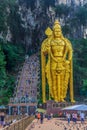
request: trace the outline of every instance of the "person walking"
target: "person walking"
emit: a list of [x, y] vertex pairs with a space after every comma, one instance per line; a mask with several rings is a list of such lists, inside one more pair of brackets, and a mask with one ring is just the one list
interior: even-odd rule
[[70, 113], [67, 113], [66, 116], [67, 116], [68, 124], [70, 124]]
[[75, 123], [77, 123], [77, 113], [74, 114]]
[[77, 123], [77, 113], [75, 111], [72, 115], [72, 119], [74, 123]]
[[43, 122], [43, 113], [41, 113], [40, 116], [40, 121], [42, 125]]
[[84, 123], [84, 118], [85, 116], [83, 112], [82, 113], [81, 111], [80, 116], [81, 123]]
[[3, 127], [5, 123], [4, 120], [5, 116], [4, 112], [1, 112], [0, 116], [1, 120], [0, 118], [1, 122], [1, 126]]
[[38, 118], [37, 123], [40, 119], [40, 116], [41, 118], [39, 111], [37, 114], [37, 120]]

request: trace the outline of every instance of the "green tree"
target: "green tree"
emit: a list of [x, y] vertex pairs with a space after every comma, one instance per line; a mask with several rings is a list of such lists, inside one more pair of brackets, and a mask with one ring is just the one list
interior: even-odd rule
[[0, 0], [0, 33], [3, 32], [5, 33], [7, 28], [7, 24], [6, 26], [7, 20], [7, 0]]
[[7, 63], [6, 65], [6, 69], [11, 72], [12, 71], [14, 71], [17, 66], [18, 68], [18, 64], [21, 64], [24, 60], [24, 49], [22, 48], [22, 44], [20, 47], [20, 45], [17, 47], [18, 46], [11, 43], [7, 42], [9, 43], [5, 44], [3, 43], [2, 45], [4, 54], [6, 55], [6, 59]]
[[5, 58], [4, 54], [1, 48], [1, 45], [0, 47], [0, 101], [2, 104], [2, 99], [4, 91], [4, 86], [6, 82], [6, 73], [5, 64], [6, 66]]
[[83, 90], [86, 91], [87, 87], [86, 80], [87, 82], [87, 77], [86, 79], [87, 75], [87, 59], [86, 61], [87, 53], [87, 39], [82, 39], [78, 40], [74, 40], [72, 41], [74, 48], [74, 65], [73, 63], [74, 67], [74, 70], [73, 68], [74, 72], [74, 81], [75, 93], [76, 95], [80, 95], [80, 94], [84, 95]]
[[24, 61], [24, 51], [22, 47], [22, 46], [13, 45], [12, 43], [8, 43], [8, 42], [6, 43], [2, 41], [0, 41], [0, 104], [7, 104], [9, 100], [10, 97], [12, 97], [14, 90], [15, 86], [15, 82], [18, 69], [20, 69], [17, 67], [21, 65], [20, 64]]
[[6, 74], [5, 65], [6, 65], [5, 58], [4, 54], [1, 48], [1, 45], [0, 47], [0, 90], [3, 86], [4, 88], [6, 78]]

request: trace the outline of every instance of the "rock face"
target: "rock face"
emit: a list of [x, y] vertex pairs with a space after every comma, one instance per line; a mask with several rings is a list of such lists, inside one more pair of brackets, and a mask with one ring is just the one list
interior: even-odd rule
[[[63, 27], [69, 26], [70, 29], [71, 24], [70, 26], [69, 23], [70, 19], [72, 21], [74, 13], [75, 13], [77, 7], [81, 6], [81, 7], [85, 5], [87, 2], [86, 0], [52, 0], [48, 2], [49, 1], [44, 0], [44, 3], [43, 0], [35, 0], [37, 1], [29, 0], [32, 2], [28, 3], [28, 0], [24, 1], [26, 0], [20, 0], [18, 1], [19, 7], [19, 13], [21, 16], [22, 21], [23, 19], [24, 24], [21, 25], [26, 29], [27, 34], [24, 39], [25, 39], [26, 44], [30, 46], [30, 45], [35, 48], [37, 48], [38, 44], [39, 46], [40, 44], [43, 39], [44, 35], [43, 35], [45, 30], [48, 25], [50, 26], [53, 25], [54, 20], [57, 18], [58, 18], [61, 23]], [[72, 34], [69, 33], [67, 36], [69, 35], [70, 36], [71, 34], [71, 37], [82, 37], [87, 36], [86, 35], [86, 30], [81, 28], [83, 28], [84, 28], [82, 24], [80, 28], [78, 27], [78, 29], [76, 27], [72, 29]], [[64, 12], [61, 11], [61, 17], [58, 11], [56, 16], [56, 11], [58, 6], [62, 4], [63, 4], [67, 6], [66, 8], [71, 7], [73, 7], [75, 11], [71, 10], [69, 14], [69, 11], [66, 16], [66, 12], [64, 15]], [[82, 30], [83, 35], [81, 36], [79, 33], [79, 31], [81, 32]], [[76, 30], [74, 29], [79, 30], [78, 32], [76, 31], [74, 31]], [[32, 3], [33, 1], [33, 5], [32, 7]], [[76, 34], [78, 33], [78, 36]], [[67, 31], [67, 28], [66, 29]]]
[[[74, 19], [74, 14], [77, 9], [77, 7], [82, 6], [84, 6], [87, 2], [87, 0], [49, 0], [51, 1], [43, 0], [17, 0], [16, 2], [16, 6], [14, 6], [15, 10], [15, 13], [13, 14], [10, 13], [12, 13], [12, 9], [11, 11], [8, 7], [8, 15], [9, 13], [12, 17], [10, 20], [10, 24], [9, 26], [7, 22], [7, 31], [6, 40], [8, 41], [12, 41], [12, 39], [14, 43], [17, 42], [19, 42], [25, 45], [26, 49], [26, 52], [38, 51], [40, 49], [41, 41], [42, 43], [44, 36], [45, 38], [44, 32], [46, 28], [46, 27], [50, 26], [50, 27], [52, 26], [55, 19], [58, 18], [64, 28], [66, 28], [65, 30], [65, 34], [70, 37], [85, 37], [86, 39], [87, 33], [87, 27], [82, 25], [80, 26], [76, 25], [76, 24], [78, 23], [73, 24], [77, 26], [75, 27], [76, 28], [72, 27], [72, 31], [70, 31], [71, 29], [72, 24], [71, 23], [68, 22], [73, 20], [71, 19]], [[66, 6], [66, 9], [72, 6], [74, 8], [74, 12], [73, 10], [69, 11], [66, 10], [66, 11], [67, 12], [63, 11], [63, 8], [64, 7], [59, 5], [63, 4]], [[62, 11], [58, 10], [59, 7], [57, 6], [61, 6], [60, 7], [62, 10]], [[14, 19], [15, 16], [17, 16], [18, 17]], [[2, 34], [2, 32], [0, 35], [1, 38]], [[83, 33], [79, 33], [79, 32], [83, 31], [81, 32]], [[16, 8], [17, 5], [17, 10]], [[16, 31], [14, 31], [15, 29]], [[15, 32], [17, 31], [17, 33]], [[69, 32], [67, 32], [68, 30]], [[32, 49], [33, 47], [33, 51]], [[65, 10], [65, 7], [64, 8]], [[78, 32], [77, 31], [78, 29]]]
[[86, 0], [55, 0], [56, 4], [63, 4], [61, 3], [66, 4], [70, 6], [73, 4], [77, 6], [81, 5], [85, 5], [83, 4], [87, 3]]
[[41, 41], [43, 37], [43, 34], [45, 33], [42, 33], [45, 28], [46, 28], [47, 24], [46, 25], [48, 18], [46, 20], [46, 14], [47, 16], [46, 12], [45, 15], [40, 5], [40, 1], [38, 0], [33, 3], [35, 5], [33, 5], [35, 8], [32, 7], [32, 2], [31, 0], [31, 3], [27, 3], [27, 1], [18, 1], [19, 6], [19, 10], [18, 13], [20, 14], [21, 18], [22, 22], [23, 20], [22, 27], [23, 27], [25, 31], [24, 42], [23, 40], [24, 44], [27, 46], [26, 49], [27, 52], [28, 48], [33, 48], [33, 50], [34, 52]]

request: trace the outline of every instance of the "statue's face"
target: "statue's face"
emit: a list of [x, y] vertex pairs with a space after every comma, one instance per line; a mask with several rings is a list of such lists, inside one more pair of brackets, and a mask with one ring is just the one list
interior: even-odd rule
[[61, 30], [59, 28], [55, 28], [57, 29], [54, 29], [54, 37], [56, 38], [60, 38], [61, 36]]

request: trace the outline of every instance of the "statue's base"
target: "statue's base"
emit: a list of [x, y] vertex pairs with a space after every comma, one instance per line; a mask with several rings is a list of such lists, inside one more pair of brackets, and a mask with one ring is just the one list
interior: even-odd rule
[[58, 111], [59, 113], [62, 109], [62, 108], [73, 105], [75, 103], [67, 102], [56, 102], [53, 100], [48, 100], [46, 104], [47, 112], [48, 114], [53, 113], [54, 114], [58, 114]]

